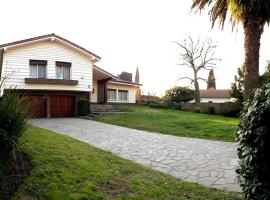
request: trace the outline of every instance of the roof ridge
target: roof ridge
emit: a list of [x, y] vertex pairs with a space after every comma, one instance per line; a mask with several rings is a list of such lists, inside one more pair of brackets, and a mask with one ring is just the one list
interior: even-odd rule
[[83, 51], [99, 59], [101, 59], [101, 57], [79, 45], [68, 40], [54, 33], [50, 33], [50, 34], [43, 35], [29, 38], [12, 42], [7, 43], [3, 44], [0, 45], [0, 49], [3, 48], [10, 46], [17, 45], [29, 42], [33, 42], [34, 41], [43, 39], [51, 37], [59, 38], [58, 39], [63, 41], [77, 48], [78, 48]]

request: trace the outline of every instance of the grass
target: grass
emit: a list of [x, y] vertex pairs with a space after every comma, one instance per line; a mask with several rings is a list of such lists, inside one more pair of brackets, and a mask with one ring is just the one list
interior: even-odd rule
[[134, 105], [125, 105], [123, 106], [119, 106], [119, 108], [125, 111], [129, 111], [129, 113], [125, 113], [112, 116], [100, 116], [94, 119], [101, 122], [102, 122], [126, 127], [160, 133], [178, 136], [183, 136], [188, 137], [208, 139], [212, 140], [231, 141], [235, 141], [236, 135], [237, 125], [239, 121], [237, 118], [232, 118], [215, 115], [203, 114], [167, 109], [155, 109], [144, 106]]
[[98, 149], [79, 141], [53, 132], [38, 128], [30, 127], [22, 139], [23, 144], [22, 148], [32, 157], [34, 168], [30, 176], [15, 195], [13, 199], [47, 199], [60, 200], [78, 199], [82, 200], [121, 199], [131, 199], [135, 200], [150, 199], [164, 200], [183, 199], [226, 199], [228, 200], [239, 199], [239, 194], [205, 187], [197, 184], [182, 182], [172, 177], [150, 169], [118, 157], [108, 152]]

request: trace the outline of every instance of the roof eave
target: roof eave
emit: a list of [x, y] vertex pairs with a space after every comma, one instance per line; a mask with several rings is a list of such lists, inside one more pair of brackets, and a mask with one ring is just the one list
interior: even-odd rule
[[143, 85], [141, 84], [130, 82], [128, 82], [116, 80], [112, 80], [108, 82], [111, 82], [109, 83], [117, 84], [128, 85], [137, 86], [138, 87]]
[[53, 33], [51, 34], [49, 34], [36, 37], [26, 39], [13, 42], [0, 45], [0, 49], [4, 49], [6, 52], [7, 48], [13, 47], [20, 46], [31, 43], [35, 42], [42, 41], [50, 39], [52, 42], [55, 38], [56, 39], [70, 46], [71, 46], [84, 53], [91, 56], [91, 57], [95, 59], [92, 59], [92, 62], [95, 63], [101, 60], [101, 57], [95, 54], [80, 46], [68, 40], [57, 35]]

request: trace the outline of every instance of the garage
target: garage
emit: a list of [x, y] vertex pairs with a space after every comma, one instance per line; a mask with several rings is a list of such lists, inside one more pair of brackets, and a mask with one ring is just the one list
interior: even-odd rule
[[58, 95], [46, 96], [38, 95], [36, 96], [29, 96], [30, 108], [33, 117], [36, 118], [47, 118], [45, 117], [49, 116], [52, 118], [70, 117], [74, 117], [75, 115], [75, 96], [68, 96]]
[[29, 100], [30, 104], [31, 114], [34, 116], [32, 117], [39, 118], [46, 118], [47, 116], [47, 98], [44, 96], [29, 96]]
[[50, 117], [54, 118], [67, 117], [74, 117], [75, 115], [75, 98], [74, 96], [70, 96], [52, 95], [54, 96], [50, 96]]

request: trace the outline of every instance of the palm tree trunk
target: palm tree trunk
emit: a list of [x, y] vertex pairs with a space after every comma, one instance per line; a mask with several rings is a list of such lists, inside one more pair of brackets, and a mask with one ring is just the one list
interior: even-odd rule
[[244, 85], [245, 90], [244, 93], [244, 97], [246, 101], [250, 96], [252, 94], [253, 90], [259, 87], [259, 71], [260, 41], [263, 30], [263, 25], [265, 24], [261, 23], [261, 20], [255, 15], [251, 14], [245, 18], [243, 24], [244, 28], [245, 40], [244, 45], [245, 51], [244, 72], [244, 78], [245, 76]]

